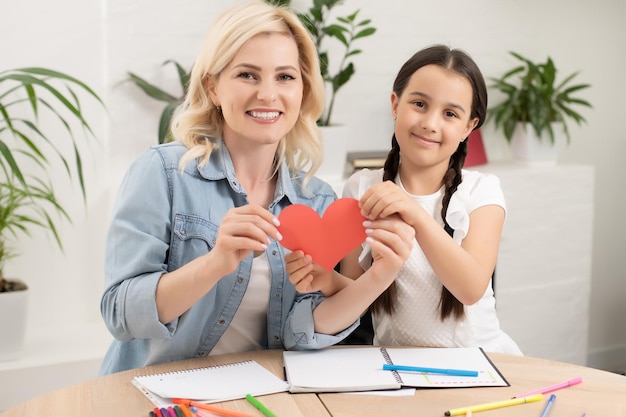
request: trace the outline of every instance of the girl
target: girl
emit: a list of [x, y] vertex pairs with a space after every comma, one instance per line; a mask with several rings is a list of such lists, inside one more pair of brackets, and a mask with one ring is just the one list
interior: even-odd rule
[[[499, 181], [495, 176], [462, 169], [467, 151], [467, 139], [471, 131], [481, 126], [485, 118], [487, 103], [486, 86], [480, 70], [470, 57], [460, 50], [451, 50], [445, 46], [432, 46], [417, 53], [402, 66], [395, 80], [391, 97], [391, 109], [395, 123], [392, 146], [382, 170], [361, 170], [349, 177], [342, 196], [359, 198], [362, 213], [371, 220], [398, 216], [413, 229], [414, 241], [409, 260], [404, 264], [395, 279], [371, 306], [375, 344], [444, 347], [479, 346], [488, 351], [522, 355], [516, 343], [500, 329], [495, 309], [495, 300], [490, 281], [495, 265], [505, 214], [505, 203]], [[366, 243], [345, 258], [341, 264], [341, 274], [356, 280], [320, 304], [314, 315], [336, 314], [340, 323], [348, 322], [358, 308], [364, 311], [371, 296], [363, 286], [353, 285], [370, 278], [365, 274], [376, 254]], [[300, 286], [317, 275], [317, 269], [313, 271], [308, 257], [297, 253], [289, 256], [288, 270], [294, 283]], [[351, 308], [341, 308], [349, 302]]]

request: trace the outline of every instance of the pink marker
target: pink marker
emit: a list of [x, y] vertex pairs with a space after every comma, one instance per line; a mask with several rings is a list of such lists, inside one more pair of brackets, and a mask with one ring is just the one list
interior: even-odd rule
[[517, 395], [511, 398], [519, 398], [537, 394], [543, 394], [555, 391], [564, 388], [578, 384], [582, 382], [582, 377], [578, 377], [561, 383], [546, 387], [536, 390]]

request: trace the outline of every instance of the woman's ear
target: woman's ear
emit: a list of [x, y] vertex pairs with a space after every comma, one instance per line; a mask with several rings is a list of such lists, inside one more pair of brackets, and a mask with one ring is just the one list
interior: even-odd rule
[[209, 75], [205, 76], [203, 81], [204, 87], [208, 93], [212, 101], [216, 107], [220, 107], [219, 97], [218, 96], [216, 91], [217, 87], [217, 83], [213, 76]]

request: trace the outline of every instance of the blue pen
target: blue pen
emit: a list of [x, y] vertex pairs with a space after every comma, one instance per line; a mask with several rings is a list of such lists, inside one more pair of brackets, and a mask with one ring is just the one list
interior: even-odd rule
[[383, 364], [383, 370], [402, 371], [429, 373], [443, 374], [453, 376], [459, 376], [478, 377], [478, 371], [465, 370], [449, 369], [435, 368], [421, 367], [409, 366], [397, 365]]
[[540, 417], [547, 417], [552, 406], [556, 398], [556, 394], [552, 394], [549, 399]]

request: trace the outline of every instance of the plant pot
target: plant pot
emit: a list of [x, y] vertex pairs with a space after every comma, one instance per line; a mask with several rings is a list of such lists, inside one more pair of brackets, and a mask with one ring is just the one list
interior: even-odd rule
[[21, 356], [23, 349], [26, 324], [27, 306], [28, 290], [18, 290], [20, 291], [0, 292], [0, 327], [2, 330], [2, 336], [0, 344], [0, 361], [8, 361], [17, 359]]
[[537, 136], [536, 132], [529, 123], [524, 124], [518, 123], [511, 141], [511, 149], [513, 160], [527, 163], [550, 164], [556, 164], [560, 150], [563, 149], [565, 142], [561, 124], [553, 124], [552, 127], [554, 134], [554, 143], [550, 140], [549, 133], [544, 131], [541, 136]]
[[323, 139], [323, 162], [316, 174], [323, 179], [326, 178], [339, 178], [343, 177], [346, 162], [348, 133], [348, 127], [341, 125], [325, 126], [320, 127]]

